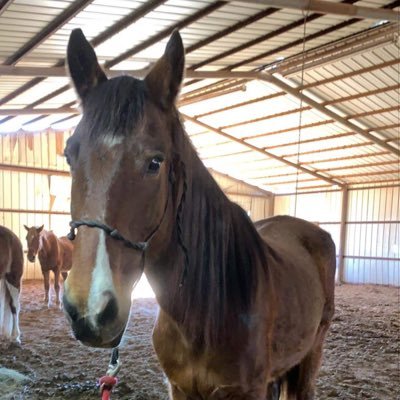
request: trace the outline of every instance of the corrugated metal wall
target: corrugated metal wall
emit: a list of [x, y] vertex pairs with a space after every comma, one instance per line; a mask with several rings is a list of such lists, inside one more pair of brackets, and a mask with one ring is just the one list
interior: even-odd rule
[[[0, 135], [0, 223], [14, 231], [20, 238], [26, 251], [26, 233], [23, 225], [30, 226], [34, 225], [39, 226], [44, 224], [46, 230], [52, 230], [59, 236], [65, 235], [68, 231], [70, 200], [70, 185], [69, 168], [65, 161], [63, 154], [65, 143], [71, 132], [58, 132], [50, 130], [40, 133], [21, 132]], [[263, 219], [271, 214], [272, 197], [259, 190], [221, 174], [213, 173], [218, 183], [231, 199], [239, 204], [246, 210], [253, 220]], [[37, 260], [35, 264], [25, 261], [24, 279], [42, 279], [39, 262]]]
[[[65, 235], [68, 231], [69, 213], [70, 179], [65, 173], [68, 169], [63, 156], [64, 144], [70, 133], [66, 132], [57, 132], [49, 130], [41, 134], [22, 132], [0, 135], [0, 224], [6, 226], [15, 232], [20, 238], [26, 251], [26, 232], [23, 225], [30, 226], [34, 225], [39, 226], [44, 224], [46, 230], [52, 230], [59, 236]], [[41, 279], [41, 273], [39, 263], [32, 264], [25, 260], [24, 279]]]
[[253, 221], [264, 219], [272, 215], [273, 199], [273, 195], [265, 192], [259, 189], [246, 184], [244, 182], [236, 180], [226, 175], [211, 170], [212, 175], [218, 184], [227, 195], [230, 200], [240, 205], [245, 210]]
[[[18, 234], [26, 248], [24, 225], [45, 225], [45, 229], [52, 229], [60, 237], [68, 232], [70, 180], [68, 173], [68, 168], [62, 155], [66, 139], [70, 136], [70, 132], [57, 132], [49, 130], [40, 134], [21, 132], [0, 136], [0, 224], [7, 226]], [[350, 189], [346, 225], [343, 278], [345, 282], [400, 285], [400, 187], [383, 188], [358, 190]], [[232, 201], [236, 202], [244, 208], [253, 220], [263, 219], [271, 215], [283, 214], [294, 215], [319, 224], [324, 229], [331, 233], [339, 252], [342, 193], [338, 191], [292, 195], [278, 195], [273, 197], [229, 176], [212, 172], [216, 180]], [[39, 265], [26, 262], [24, 279], [42, 278]]]
[[[344, 250], [344, 258], [343, 281], [349, 283], [379, 284], [400, 286], [400, 187], [383, 187], [372, 189], [350, 189], [348, 193], [348, 208], [346, 220], [346, 238]], [[296, 216], [317, 223], [324, 229], [331, 233], [337, 248], [337, 254], [339, 254], [342, 193], [338, 191], [331, 192], [276, 196], [275, 200], [274, 215], [283, 214]]]
[[346, 282], [357, 283], [370, 283], [400, 286], [400, 192], [399, 187], [385, 188], [349, 191], [349, 200], [344, 271], [344, 278]]

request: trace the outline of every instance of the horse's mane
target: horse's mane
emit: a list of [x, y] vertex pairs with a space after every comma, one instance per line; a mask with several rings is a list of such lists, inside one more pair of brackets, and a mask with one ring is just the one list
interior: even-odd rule
[[187, 247], [189, 260], [186, 280], [176, 294], [171, 310], [183, 327], [186, 333], [197, 345], [213, 347], [219, 343], [229, 343], [233, 337], [232, 330], [248, 329], [255, 316], [249, 314], [256, 290], [259, 273], [266, 269], [265, 245], [245, 211], [227, 198], [198, 157], [178, 118], [176, 118], [174, 133], [175, 139], [174, 148], [178, 149], [180, 159], [186, 171], [187, 189], [182, 218], [183, 244]]

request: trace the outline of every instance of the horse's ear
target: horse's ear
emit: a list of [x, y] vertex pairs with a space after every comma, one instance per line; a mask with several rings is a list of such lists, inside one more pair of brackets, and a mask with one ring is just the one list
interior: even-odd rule
[[26, 230], [29, 231], [29, 227], [24, 224], [25, 225], [23, 225]]
[[85, 37], [81, 29], [77, 28], [72, 31], [69, 40], [67, 50], [67, 60], [69, 72], [76, 90], [79, 96], [84, 103], [86, 97], [90, 90], [100, 83], [105, 81], [108, 79], [100, 66], [93, 48]]
[[160, 104], [165, 109], [169, 108], [175, 101], [179, 91], [183, 79], [185, 62], [185, 57], [183, 43], [179, 32], [175, 30], [168, 42], [164, 54], [157, 62], [147, 75], [145, 81], [149, 89], [152, 98]]
[[41, 226], [36, 229], [36, 231], [39, 233], [43, 230], [44, 226], [44, 225]]

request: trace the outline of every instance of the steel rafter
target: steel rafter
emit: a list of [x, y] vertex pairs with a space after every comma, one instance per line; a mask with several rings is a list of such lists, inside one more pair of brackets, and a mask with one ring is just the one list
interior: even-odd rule
[[50, 36], [58, 30], [64, 25], [68, 22], [89, 4], [94, 0], [77, 0], [57, 16], [45, 27], [13, 54], [7, 58], [3, 64], [6, 65], [14, 65], [30, 52], [38, 46]]
[[[326, 14], [330, 14], [348, 16], [353, 16], [364, 19], [398, 21], [398, 13], [388, 10], [383, 10], [379, 8], [375, 8], [359, 6], [355, 6], [350, 4], [337, 3], [329, 1], [317, 0], [245, 0], [243, 2], [261, 4], [267, 6], [277, 7], [300, 10], [307, 12], [310, 11], [320, 12]], [[228, 0], [232, 2], [236, 0]]]
[[257, 152], [274, 159], [287, 165], [297, 169], [303, 172], [311, 175], [317, 178], [325, 181], [333, 185], [343, 186], [343, 183], [335, 180], [328, 176], [317, 173], [310, 169], [303, 167], [296, 163], [290, 161], [280, 156], [274, 154], [256, 146], [250, 144], [229, 134], [225, 132], [220, 129], [213, 127], [185, 114], [182, 114], [183, 118], [208, 130], [214, 132], [235, 142], [240, 144], [249, 149]]

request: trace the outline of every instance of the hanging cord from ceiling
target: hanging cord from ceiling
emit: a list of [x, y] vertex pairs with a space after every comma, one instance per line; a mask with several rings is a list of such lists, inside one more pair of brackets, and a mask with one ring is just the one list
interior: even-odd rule
[[[307, 8], [302, 10], [304, 20], [303, 25], [303, 31], [302, 54], [301, 79], [300, 88], [300, 94], [302, 94], [304, 81], [305, 59], [306, 32], [307, 25], [307, 21], [309, 14], [310, 9], [309, 2]], [[302, 123], [303, 111], [302, 112], [303, 106], [303, 99], [300, 95], [299, 114], [299, 125], [298, 129], [297, 152], [297, 158], [296, 162], [298, 166], [300, 163], [300, 155]], [[297, 169], [296, 172], [295, 193], [294, 214], [295, 218], [297, 215], [298, 188], [299, 180], [299, 169]]]

